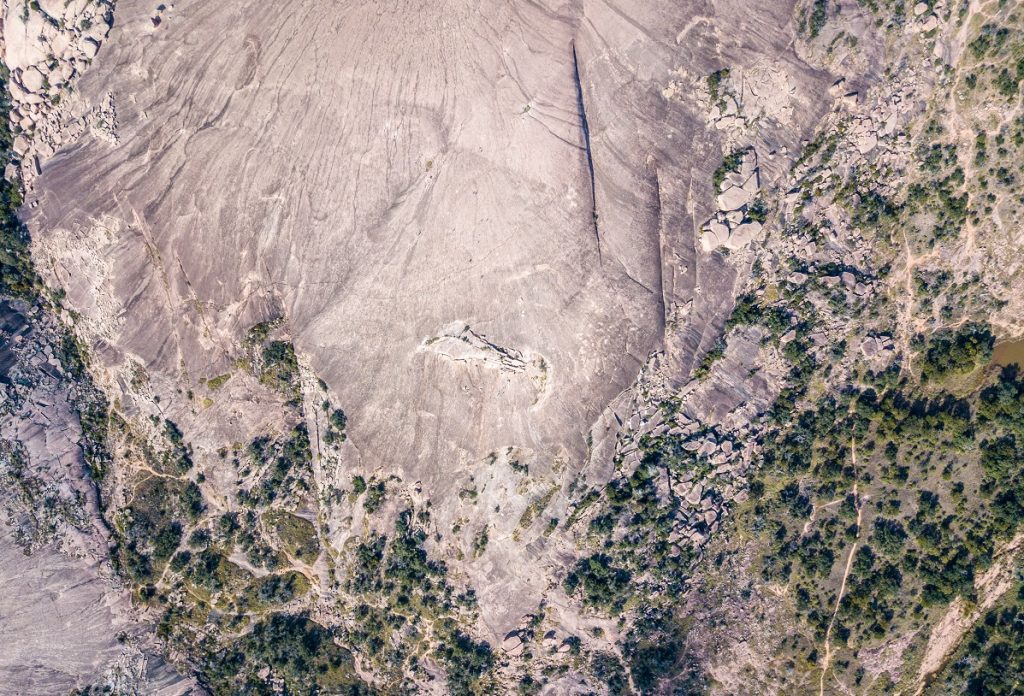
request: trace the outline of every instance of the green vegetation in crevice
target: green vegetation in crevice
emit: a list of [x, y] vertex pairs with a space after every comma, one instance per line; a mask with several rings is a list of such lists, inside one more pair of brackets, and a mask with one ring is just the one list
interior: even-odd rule
[[[33, 302], [39, 297], [42, 283], [34, 268], [30, 251], [30, 237], [27, 229], [18, 216], [18, 210], [22, 204], [20, 183], [8, 181], [5, 176], [0, 182], [0, 295]], [[0, 63], [0, 171], [4, 171], [13, 159], [13, 137], [11, 132], [9, 115], [11, 104], [9, 88], [10, 74], [6, 66]]]
[[323, 436], [324, 443], [328, 445], [340, 444], [345, 442], [347, 438], [346, 432], [347, 422], [347, 417], [342, 409], [333, 407], [330, 401], [325, 400], [322, 405], [323, 410], [327, 415], [327, 421], [325, 430]]
[[266, 386], [289, 398], [289, 404], [297, 408], [302, 400], [301, 377], [296, 353], [293, 345], [290, 341], [270, 338], [271, 334], [283, 324], [283, 318], [257, 324], [249, 329], [244, 340], [245, 358], [238, 363], [249, 370]]
[[261, 355], [262, 361], [259, 378], [264, 384], [285, 394], [294, 395], [298, 393], [298, 363], [293, 345], [289, 342], [281, 340], [268, 341], [263, 347]]
[[806, 28], [811, 39], [815, 38], [819, 35], [825, 24], [828, 18], [828, 0], [812, 0], [809, 16], [807, 18]]
[[306, 519], [280, 509], [274, 509], [263, 514], [264, 522], [274, 533], [278, 537], [285, 551], [294, 558], [304, 563], [313, 564], [320, 555], [320, 546], [315, 525]]
[[356, 477], [353, 481], [353, 494], [357, 496], [363, 495], [363, 500], [362, 505], [367, 514], [374, 514], [382, 507], [386, 499], [386, 485], [385, 481], [372, 477], [368, 483], [361, 477]]
[[724, 357], [727, 346], [727, 341], [724, 335], [719, 338], [694, 369], [691, 375], [691, 379], [696, 380], [702, 379], [710, 373], [713, 366], [717, 361]]
[[712, 176], [712, 181], [713, 193], [717, 195], [728, 174], [738, 172], [743, 162], [744, 157], [750, 148], [743, 148], [732, 152], [726, 155], [722, 163], [714, 172]]
[[723, 91], [723, 86], [730, 76], [730, 68], [723, 68], [709, 74], [707, 78], [707, 87], [711, 104], [721, 109], [725, 109], [725, 95]]
[[513, 533], [514, 538], [518, 538], [521, 532], [531, 527], [548, 506], [558, 490], [558, 486], [553, 486], [546, 491], [543, 495], [534, 499], [526, 508], [520, 517], [517, 528]]
[[219, 390], [221, 388], [231, 379], [232, 375], [231, 373], [225, 373], [209, 379], [206, 384], [209, 389], [213, 391]]
[[162, 456], [164, 466], [168, 470], [181, 474], [187, 474], [193, 467], [193, 453], [192, 446], [184, 441], [184, 435], [176, 423], [168, 419], [164, 419], [164, 434], [172, 448]]

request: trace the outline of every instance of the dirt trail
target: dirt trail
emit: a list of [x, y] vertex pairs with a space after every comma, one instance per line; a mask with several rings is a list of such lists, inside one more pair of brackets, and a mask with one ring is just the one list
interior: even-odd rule
[[818, 512], [842, 503], [844, 499], [837, 499], [821, 505], [813, 505], [812, 508], [811, 514], [801, 531], [801, 538], [806, 537], [816, 519]]
[[929, 640], [918, 674], [915, 696], [923, 694], [928, 678], [938, 672], [958, 645], [965, 634], [1014, 584], [1014, 564], [1018, 552], [1024, 544], [1024, 532], [1020, 532], [997, 553], [992, 566], [974, 581], [979, 600], [972, 611], [960, 596], [953, 600], [942, 618], [936, 625]]
[[824, 690], [825, 678], [829, 670], [832, 658], [830, 640], [851, 570], [854, 557], [859, 541], [862, 529], [862, 512], [863, 508], [862, 501], [858, 493], [856, 447], [855, 439], [851, 439], [851, 460], [854, 470], [855, 481], [852, 490], [856, 512], [857, 537], [851, 546], [848, 554], [840, 587], [831, 619], [826, 632], [824, 643], [824, 656], [819, 683], [819, 696], [824, 696]]
[[899, 308], [902, 318], [899, 324], [900, 329], [897, 338], [902, 354], [907, 356], [902, 368], [904, 373], [910, 372], [913, 353], [910, 349], [911, 336], [921, 330], [927, 324], [927, 320], [914, 317], [914, 310], [916, 302], [916, 289], [914, 285], [914, 273], [917, 267], [937, 256], [940, 251], [936, 248], [922, 254], [915, 256], [911, 248], [910, 242], [904, 227], [901, 231], [905, 252], [905, 265], [902, 273], [903, 277], [904, 293], [899, 302]]

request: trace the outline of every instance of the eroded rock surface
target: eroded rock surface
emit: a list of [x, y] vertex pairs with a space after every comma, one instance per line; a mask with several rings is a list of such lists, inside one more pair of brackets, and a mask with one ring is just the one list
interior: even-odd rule
[[90, 686], [115, 688], [117, 693], [160, 693], [166, 696], [187, 693], [195, 685], [167, 665], [153, 641], [152, 624], [134, 609], [129, 590], [118, 582], [109, 561], [110, 535], [100, 511], [96, 489], [87, 473], [83, 449], [88, 447], [79, 416], [87, 400], [97, 398], [75, 373], [59, 322], [54, 317], [22, 302], [0, 301], [0, 512], [0, 638], [6, 647], [0, 653], [0, 680], [9, 693], [25, 695], [63, 693]]
[[[456, 499], [458, 475], [471, 473], [491, 452], [520, 447], [537, 476], [563, 461], [551, 482], [561, 488], [587, 462], [589, 430], [613, 400], [633, 383], [652, 350], [667, 349], [667, 370], [680, 376], [730, 306], [735, 269], [698, 249], [693, 219], [707, 218], [710, 172], [717, 166], [720, 148], [692, 94], [668, 86], [681, 79], [699, 80], [720, 62], [756, 66], [770, 58], [790, 86], [784, 105], [756, 111], [765, 124], [749, 136], [767, 150], [796, 143], [818, 108], [811, 99], [824, 77], [800, 63], [781, 36], [791, 8], [787, 3], [708, 6], [685, 3], [538, 5], [343, 7], [310, 2], [277, 7], [181, 2], [155, 22], [149, 3], [120, 2], [116, 25], [95, 65], [78, 84], [88, 109], [110, 97], [117, 106], [116, 143], [89, 134], [46, 164], [31, 200], [42, 266], [68, 293], [90, 334], [102, 338], [101, 365], [113, 374], [131, 359], [189, 389], [198, 378], [230, 371], [235, 346], [249, 325], [282, 314], [300, 352], [350, 416], [348, 471], [386, 471], [419, 486], [443, 515]], [[480, 355], [457, 358], [431, 339], [452, 322], [461, 322], [500, 351], [464, 345]], [[210, 452], [239, 436], [224, 428], [193, 443]], [[664, 342], [665, 316], [675, 320], [685, 302], [690, 313], [673, 340]], [[512, 565], [544, 551], [507, 548]], [[488, 576], [522, 582], [504, 563]], [[495, 617], [502, 626], [523, 612], [513, 605]], [[508, 360], [530, 362], [523, 373]]]

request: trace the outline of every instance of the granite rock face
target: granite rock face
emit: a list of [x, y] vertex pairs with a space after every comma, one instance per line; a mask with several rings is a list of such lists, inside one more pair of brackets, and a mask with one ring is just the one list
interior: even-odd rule
[[[117, 145], [87, 136], [47, 164], [37, 192], [38, 213], [32, 220], [52, 274], [103, 338], [115, 365], [126, 355], [186, 380], [224, 370], [229, 346], [250, 325], [276, 312], [286, 317], [298, 349], [346, 407], [363, 469], [385, 468], [442, 496], [450, 473], [470, 468], [490, 452], [510, 445], [528, 450], [542, 469], [557, 456], [582, 461], [588, 428], [612, 399], [631, 384], [650, 352], [661, 347], [666, 309], [713, 292], [730, 279], [705, 280], [694, 238], [691, 210], [709, 191], [701, 171], [713, 169], [718, 150], [690, 103], [661, 94], [679, 70], [702, 76], [714, 59], [752, 62], [780, 55], [806, 93], [817, 78], [786, 51], [777, 29], [788, 19], [789, 5], [709, 8], [668, 2], [625, 8], [606, 3], [517, 7], [399, 5], [383, 11], [308, 3], [276, 8], [181, 3], [154, 28], [149, 4], [123, 2], [109, 48], [80, 84], [82, 94], [98, 102], [109, 92], [118, 108]], [[456, 359], [424, 346], [458, 323], [496, 347], [533, 356], [543, 380], [472, 354]], [[731, 19], [748, 13], [751, 30], [719, 42], [717, 14]], [[77, 277], [82, 262], [96, 270]]]
[[128, 589], [118, 586], [108, 559], [110, 538], [100, 512], [96, 489], [85, 472], [83, 431], [79, 416], [82, 400], [91, 397], [65, 364], [59, 322], [52, 316], [22, 302], [0, 301], [0, 552], [0, 637], [5, 647], [0, 653], [0, 681], [7, 692], [28, 695], [62, 693], [91, 686], [116, 688], [116, 693], [186, 694], [195, 684], [167, 666], [152, 640], [152, 622], [134, 609]]
[[[674, 388], [685, 383], [697, 358], [712, 346], [732, 306], [743, 264], [700, 236], [713, 215], [725, 247], [741, 254], [759, 235], [761, 223], [744, 217], [759, 189], [774, 184], [826, 106], [818, 98], [833, 78], [806, 65], [792, 50], [792, 2], [596, 1], [398, 3], [356, 6], [302, 0], [291, 4], [179, 2], [168, 6], [120, 0], [109, 36], [89, 41], [91, 65], [62, 107], [44, 150], [24, 135], [24, 161], [34, 157], [27, 198], [36, 262], [51, 284], [65, 288], [101, 384], [127, 415], [169, 416], [182, 426], [216, 499], [228, 509], [235, 475], [216, 451], [260, 434], [255, 422], [282, 420], [235, 379], [207, 405], [192, 397], [218, 376], [234, 373], [246, 334], [256, 323], [280, 319], [311, 385], [322, 378], [326, 393], [348, 416], [339, 466], [318, 465], [317, 484], [343, 486], [356, 474], [398, 481], [417, 502], [429, 501], [438, 529], [462, 528], [462, 495], [470, 483], [482, 502], [473, 523], [492, 531], [481, 558], [464, 561], [441, 542], [433, 546], [480, 594], [481, 633], [498, 643], [536, 606], [578, 554], [573, 539], [523, 527], [540, 500], [553, 516], [564, 515], [577, 479], [599, 487], [608, 481], [624, 422], [648, 422], [650, 403], [632, 393], [651, 374]], [[770, 389], [727, 382], [719, 390], [694, 394], [694, 413], [726, 412], [745, 397], [764, 402]], [[743, 180], [714, 191], [713, 175], [724, 153], [747, 148]], [[728, 65], [741, 85], [721, 106], [708, 104], [706, 76]], [[156, 397], [137, 412], [132, 372], [142, 365]], [[702, 520], [716, 528], [719, 506], [690, 487]], [[567, 599], [555, 601], [565, 624], [582, 630]], [[510, 474], [513, 460], [533, 477], [526, 485]], [[350, 537], [331, 519], [337, 549]], [[28, 62], [18, 79], [38, 81]], [[746, 365], [752, 349], [729, 359]], [[736, 199], [718, 210], [717, 194]]]

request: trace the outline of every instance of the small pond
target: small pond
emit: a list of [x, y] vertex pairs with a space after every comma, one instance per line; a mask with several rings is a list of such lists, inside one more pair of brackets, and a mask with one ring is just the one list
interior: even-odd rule
[[1024, 339], [1020, 340], [1007, 341], [997, 344], [994, 348], [992, 359], [992, 364], [1001, 366], [1016, 363], [1024, 367]]

